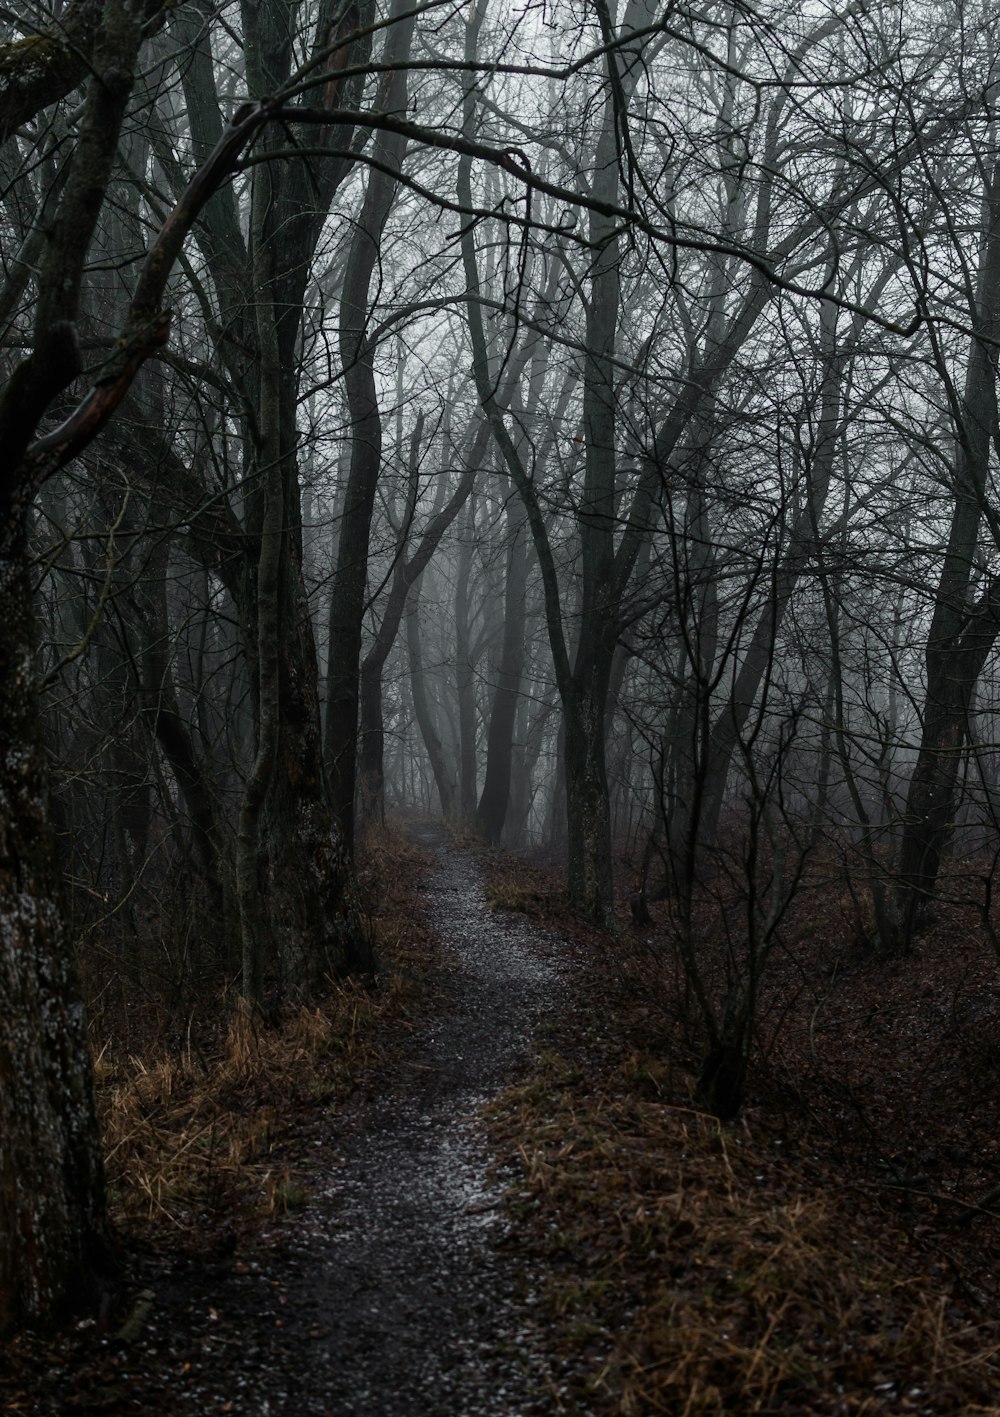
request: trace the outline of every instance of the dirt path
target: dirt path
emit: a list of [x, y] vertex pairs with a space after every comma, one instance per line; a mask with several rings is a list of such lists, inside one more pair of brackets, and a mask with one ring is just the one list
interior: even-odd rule
[[424, 891], [429, 920], [452, 958], [440, 985], [441, 1007], [419, 1028], [391, 1095], [364, 1114], [361, 1127], [344, 1141], [328, 1192], [281, 1229], [281, 1267], [270, 1257], [227, 1275], [191, 1302], [207, 1314], [199, 1354], [175, 1389], [176, 1410], [229, 1411], [248, 1414], [335, 1414], [339, 1417], [511, 1417], [551, 1409], [532, 1339], [530, 1282], [503, 1258], [504, 1222], [498, 1207], [501, 1186], [487, 1177], [490, 1160], [477, 1111], [518, 1074], [540, 1013], [556, 1004], [562, 991], [556, 942], [543, 936], [525, 920], [500, 916], [488, 910], [477, 865], [469, 856], [449, 849], [442, 831], [428, 825], [414, 833], [434, 860]]

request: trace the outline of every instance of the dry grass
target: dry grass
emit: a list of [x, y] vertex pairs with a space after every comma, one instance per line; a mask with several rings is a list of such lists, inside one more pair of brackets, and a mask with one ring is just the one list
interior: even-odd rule
[[499, 911], [504, 910], [525, 913], [529, 911], [532, 895], [515, 874], [495, 876], [487, 881], [484, 889], [485, 899], [490, 910]]
[[364, 1064], [372, 1046], [368, 1035], [380, 1015], [393, 1007], [392, 990], [373, 999], [360, 986], [340, 986], [318, 1007], [299, 1007], [277, 1029], [264, 1029], [237, 1003], [220, 1052], [208, 1058], [189, 1049], [178, 1055], [129, 1056], [115, 1063], [98, 1061], [97, 1082], [112, 1199], [119, 1214], [185, 1226], [234, 1209], [265, 1214], [287, 1209], [303, 1187], [296, 1183], [296, 1164], [280, 1160], [289, 1114], [330, 1101], [350, 1083], [353, 1071]]
[[509, 911], [527, 914], [537, 914], [546, 906], [547, 898], [535, 888], [534, 878], [529, 871], [517, 867], [507, 870], [494, 867], [488, 873], [484, 889], [485, 898], [489, 908], [494, 911]]
[[191, 1030], [180, 1048], [151, 1040], [145, 1050], [118, 1051], [107, 1039], [97, 1056], [95, 1071], [113, 1213], [121, 1220], [190, 1233], [200, 1244], [213, 1227], [228, 1231], [304, 1205], [310, 1193], [308, 1134], [311, 1122], [342, 1101], [388, 1055], [418, 1000], [433, 946], [414, 919], [411, 890], [424, 858], [398, 831], [383, 828], [366, 839], [361, 875], [373, 903], [369, 917], [382, 967], [376, 985], [348, 980], [330, 985], [322, 999], [290, 1009], [276, 1027], [266, 1026], [238, 1001], [219, 996], [215, 1030]]
[[[689, 1104], [703, 1042], [693, 1021], [667, 928], [635, 933], [626, 922], [611, 947], [562, 909], [548, 873], [500, 859], [489, 862], [497, 907], [535, 899], [539, 917], [571, 941], [577, 957], [575, 1012], [548, 1028], [551, 1051], [492, 1111], [493, 1137], [521, 1178], [508, 1194], [513, 1240], [540, 1297], [551, 1387], [556, 1410], [635, 1417], [760, 1413], [783, 1417], [918, 1413], [936, 1417], [1000, 1417], [1000, 1322], [982, 1292], [993, 1287], [1000, 1243], [991, 1210], [973, 1206], [977, 1227], [972, 1257], [956, 1258], [958, 1209], [914, 1194], [906, 1207], [881, 1191], [851, 1111], [829, 1145], [822, 1119], [788, 1111], [795, 1087], [779, 1093], [780, 1115], [763, 1106], [737, 1127], [724, 1128]], [[883, 1149], [890, 1158], [952, 1145], [971, 1151], [988, 1115], [982, 1096], [994, 1096], [995, 1062], [977, 1072], [971, 1093], [953, 1070], [944, 1071], [939, 1103], [962, 1123], [952, 1130], [928, 1115], [927, 1066], [940, 1068], [957, 1041], [923, 1025], [942, 999], [983, 1000], [979, 973], [958, 959], [954, 980], [940, 965], [958, 954], [948, 929], [903, 976], [853, 967], [844, 1013], [830, 1017], [831, 959], [840, 959], [851, 902], [819, 884], [788, 921], [789, 939], [808, 941], [819, 968], [815, 993], [803, 988], [797, 960], [776, 957], [766, 1028], [805, 1041], [788, 1063], [792, 1084], [802, 1087], [812, 1059], [817, 998], [823, 1001], [826, 1051], [833, 1031], [852, 1070], [861, 1069], [868, 1103], [877, 1073], [898, 1116]], [[698, 915], [699, 946], [707, 972], [728, 939], [710, 902]], [[996, 1183], [991, 1171], [968, 1166], [972, 1201]], [[876, 1056], [870, 1019], [895, 1006]], [[901, 1075], [913, 1085], [893, 1092], [885, 1082]]]
[[940, 1275], [902, 1271], [891, 1237], [867, 1227], [848, 1193], [803, 1177], [773, 1149], [758, 1145], [746, 1126], [728, 1131], [697, 1111], [635, 1094], [636, 1070], [646, 1071], [646, 1061], [632, 1057], [596, 1090], [590, 1073], [552, 1054], [541, 1059], [534, 1077], [507, 1095], [493, 1116], [496, 1132], [518, 1155], [524, 1181], [508, 1198], [545, 1280], [544, 1302], [554, 1321], [575, 1399], [585, 1411], [699, 1417], [728, 1413], [1000, 1413], [994, 1395], [1000, 1388], [1000, 1330], [979, 1325], [954, 1308]]
[[406, 882], [410, 877], [407, 873], [419, 873], [427, 864], [427, 857], [414, 843], [398, 823], [390, 819], [381, 824], [369, 823], [365, 826], [359, 849], [357, 871], [362, 884], [369, 880], [380, 881], [382, 897], [399, 904], [403, 902]]

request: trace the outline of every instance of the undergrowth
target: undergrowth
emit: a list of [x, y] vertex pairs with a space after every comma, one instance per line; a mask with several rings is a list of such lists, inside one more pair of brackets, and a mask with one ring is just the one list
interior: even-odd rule
[[845, 1191], [806, 1184], [744, 1125], [731, 1130], [690, 1108], [635, 1095], [635, 1071], [646, 1073], [646, 1060], [632, 1056], [595, 1086], [593, 1072], [549, 1053], [524, 1084], [508, 1092], [492, 1113], [494, 1134], [520, 1157], [522, 1179], [507, 1200], [543, 1280], [542, 1303], [556, 1328], [566, 1381], [579, 1410], [625, 1414], [669, 1413], [692, 1417], [729, 1413], [999, 1413], [993, 1398], [1000, 1384], [997, 1326], [973, 1321], [952, 1306], [939, 1276], [905, 1269], [884, 1237], [874, 1240]]
[[[992, 1297], [998, 1249], [993, 1162], [995, 1063], [980, 1054], [994, 995], [989, 962], [960, 922], [949, 920], [916, 960], [885, 962], [855, 956], [827, 891], [788, 926], [796, 949], [778, 957], [761, 1004], [767, 1059], [755, 1053], [754, 1104], [728, 1128], [692, 1105], [700, 1041], [666, 925], [635, 932], [623, 918], [615, 938], [586, 929], [565, 906], [546, 871], [491, 858], [487, 863], [496, 908], [521, 909], [531, 900], [542, 925], [559, 930], [576, 956], [573, 1006], [553, 1022], [529, 1076], [489, 1111], [494, 1142], [519, 1178], [506, 1194], [513, 1244], [533, 1274], [554, 1411], [634, 1416], [709, 1417], [732, 1413], [794, 1417], [917, 1413], [932, 1417], [1000, 1417], [1000, 1327]], [[700, 921], [699, 956], [706, 968], [725, 951], [725, 935]]]

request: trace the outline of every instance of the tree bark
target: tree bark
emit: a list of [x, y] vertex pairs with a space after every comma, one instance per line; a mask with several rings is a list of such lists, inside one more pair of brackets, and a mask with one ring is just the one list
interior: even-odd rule
[[1000, 333], [1000, 163], [996, 163], [987, 179], [983, 208], [983, 246], [972, 320], [973, 330], [961, 407], [956, 410], [957, 440], [953, 513], [925, 652], [926, 686], [921, 742], [908, 793], [900, 852], [898, 903], [901, 945], [907, 947], [929, 912], [951, 830], [957, 777], [969, 736], [969, 715], [976, 682], [1000, 627], [991, 586], [975, 607], [970, 604], [970, 593], [989, 474], [990, 445], [997, 419], [997, 338]]
[[[0, 396], [0, 694], [0, 1046], [0, 1332], [25, 1323], [47, 1323], [96, 1293], [110, 1253], [102, 1164], [94, 1110], [88, 1043], [71, 948], [64, 932], [59, 870], [53, 837], [36, 696], [28, 530], [34, 494], [48, 472], [66, 460], [79, 426], [70, 419], [70, 434], [36, 438], [42, 417], [80, 369], [75, 334], [83, 267], [110, 177], [118, 138], [132, 86], [141, 37], [139, 19], [114, 2], [106, 4], [92, 48], [94, 70], [63, 196], [52, 222], [41, 272], [32, 351], [19, 365]], [[85, 419], [82, 426], [93, 437], [94, 421]]]
[[[510, 798], [514, 730], [526, 657], [526, 594], [529, 569], [527, 528], [523, 507], [519, 501], [515, 504], [508, 503], [507, 529], [508, 541], [504, 601], [503, 639], [487, 739], [487, 756], [484, 783], [477, 810], [477, 823], [489, 843], [498, 844], [502, 838]], [[516, 504], [516, 514], [510, 514]]]
[[414, 597], [409, 600], [406, 611], [407, 640], [410, 663], [410, 680], [415, 715], [431, 765], [443, 815], [447, 819], [454, 817], [457, 788], [454, 773], [449, 769], [435, 719], [434, 710], [428, 694], [423, 664], [419, 622], [419, 601]]
[[[522, 498], [543, 581], [546, 620], [565, 721], [568, 887], [571, 901], [601, 925], [610, 923], [613, 904], [610, 810], [605, 757], [606, 704], [620, 621], [622, 596], [642, 540], [634, 537], [616, 553], [615, 532], [617, 527], [615, 346], [620, 299], [620, 237], [616, 219], [592, 209], [589, 214], [590, 273], [584, 375], [585, 468], [577, 521], [581, 548], [582, 598], [577, 653], [570, 666], [556, 568], [542, 510], [513, 438], [507, 429], [491, 376], [479, 297], [481, 287], [473, 228], [463, 230], [462, 247], [468, 295], [467, 307], [477, 389], [508, 470]], [[598, 12], [609, 49], [606, 59], [608, 82], [589, 193], [600, 201], [616, 205], [619, 190], [620, 150], [628, 103], [641, 71], [638, 55], [610, 48], [611, 24], [606, 0], [599, 0]], [[625, 36], [652, 13], [650, 0], [629, 0], [618, 37]], [[466, 27], [465, 60], [474, 63], [485, 6], [476, 6]], [[472, 209], [471, 165], [464, 156], [458, 163], [458, 198], [464, 208]], [[463, 108], [463, 135], [473, 137], [476, 117], [475, 88], [467, 88]]]
[[1, 499], [0, 508], [0, 999], [0, 1296], [0, 1334], [23, 1324], [49, 1323], [79, 1305], [93, 1300], [109, 1273], [110, 1244], [105, 1212], [104, 1179], [93, 1103], [88, 1042], [70, 942], [64, 933], [60, 878], [50, 821], [44, 753], [38, 730], [38, 707], [34, 692], [34, 644], [26, 540], [27, 507]]
[[[329, 203], [349, 165], [334, 157], [315, 180], [304, 164], [274, 161], [255, 168], [253, 213], [247, 253], [252, 304], [237, 312], [253, 349], [254, 406], [245, 419], [244, 445], [250, 450], [247, 532], [257, 555], [244, 574], [241, 623], [256, 687], [258, 717], [255, 758], [247, 782], [238, 835], [238, 892], [246, 925], [244, 987], [259, 991], [267, 980], [278, 996], [311, 991], [327, 976], [373, 967], [372, 951], [361, 926], [350, 866], [350, 851], [332, 808], [322, 757], [317, 661], [304, 581], [298, 453], [298, 357], [304, 292]], [[365, 58], [367, 41], [353, 42], [356, 29], [364, 30], [370, 5], [324, 0], [317, 15], [314, 54], [324, 52], [328, 97], [333, 105], [357, 88], [361, 77], [343, 78], [348, 62]], [[252, 91], [267, 94], [285, 81], [294, 58], [294, 32], [281, 5], [244, 6], [248, 77]], [[233, 271], [224, 257], [232, 222], [223, 212], [214, 236], [214, 273], [220, 290], [232, 288]], [[327, 127], [317, 134], [320, 147], [330, 146], [344, 132]], [[281, 145], [286, 139], [268, 132], [263, 149]], [[266, 962], [254, 957], [265, 949]]]
[[476, 531], [476, 499], [474, 495], [469, 501], [459, 548], [454, 602], [456, 633], [456, 683], [459, 735], [459, 807], [462, 820], [471, 820], [476, 810], [477, 786], [477, 712], [475, 688], [475, 663], [472, 647], [470, 605], [473, 556]]
[[[58, 21], [21, 39], [0, 44], [0, 143], [5, 142], [17, 128], [79, 87], [92, 73], [108, 6], [105, 0], [71, 0], [60, 13]], [[161, 0], [144, 0], [138, 17], [150, 31], [161, 22], [166, 7]]]
[[[5, 1000], [0, 1029], [0, 1328], [49, 1320], [95, 1288], [109, 1245], [85, 1027], [62, 917], [34, 689], [27, 532], [34, 494], [43, 481], [84, 450], [115, 414], [145, 360], [166, 342], [170, 316], [161, 308], [167, 281], [191, 227], [268, 115], [263, 104], [243, 105], [179, 197], [147, 254], [120, 337], [83, 398], [59, 426], [39, 436], [39, 425], [81, 369], [76, 333], [82, 277], [97, 220], [106, 196], [143, 34], [143, 13], [119, 0], [104, 0], [87, 68], [92, 75], [62, 197], [47, 227], [31, 351], [18, 365], [0, 397], [0, 872], [0, 992]], [[11, 92], [10, 69], [0, 75], [0, 95]]]
[[[345, 842], [351, 846], [354, 836], [358, 735], [360, 667], [370, 531], [378, 480], [381, 472], [382, 429], [374, 376], [375, 346], [367, 333], [371, 281], [379, 253], [379, 243], [396, 194], [398, 172], [405, 152], [405, 139], [382, 132], [375, 140], [373, 154], [379, 165], [370, 167], [365, 197], [347, 262], [342, 295], [339, 342], [352, 437], [351, 461], [339, 532], [336, 570], [330, 594], [330, 606], [325, 748], [335, 813]], [[415, 21], [406, 0], [393, 0], [384, 62], [400, 66], [386, 73], [377, 106], [382, 112], [405, 112], [407, 88], [406, 67]]]

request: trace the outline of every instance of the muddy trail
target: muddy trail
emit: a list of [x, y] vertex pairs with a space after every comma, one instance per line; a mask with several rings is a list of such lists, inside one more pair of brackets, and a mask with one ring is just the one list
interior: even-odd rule
[[534, 1299], [529, 1276], [505, 1259], [506, 1223], [500, 1205], [504, 1177], [493, 1173], [480, 1108], [520, 1074], [539, 1020], [565, 993], [557, 942], [523, 920], [490, 912], [474, 859], [450, 848], [440, 828], [415, 826], [412, 835], [432, 859], [420, 892], [429, 923], [445, 947], [446, 965], [435, 988], [439, 1002], [416, 1030], [389, 1094], [367, 1107], [338, 1141], [326, 1191], [271, 1235], [259, 1252], [202, 1279], [187, 1276], [185, 1301], [189, 1347], [149, 1343], [145, 1359], [161, 1362], [169, 1410], [255, 1414], [335, 1414], [339, 1417], [421, 1417], [436, 1414], [500, 1417], [556, 1410], [531, 1317]]

